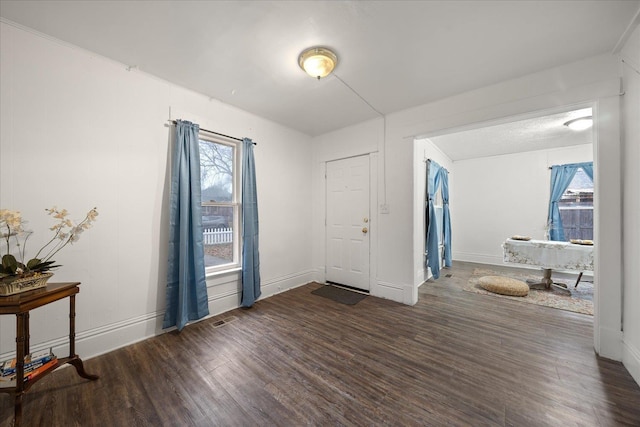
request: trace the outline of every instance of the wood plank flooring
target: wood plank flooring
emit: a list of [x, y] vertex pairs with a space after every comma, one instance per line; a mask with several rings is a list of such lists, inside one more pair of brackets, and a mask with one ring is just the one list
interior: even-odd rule
[[[24, 426], [328, 426], [585, 426], [640, 425], [640, 388], [620, 363], [596, 358], [592, 344], [593, 317], [461, 291], [477, 264], [457, 263], [438, 280], [420, 286], [420, 301], [414, 308], [371, 296], [351, 307], [310, 293], [321, 285], [313, 283], [260, 301], [251, 309], [238, 309], [185, 328], [182, 333], [168, 333], [84, 362], [87, 370], [102, 377], [91, 383], [78, 377], [72, 369], [61, 369], [34, 385], [24, 400]], [[4, 393], [0, 397], [0, 426], [10, 425], [13, 403]], [[221, 326], [214, 326], [221, 318], [228, 322]]]

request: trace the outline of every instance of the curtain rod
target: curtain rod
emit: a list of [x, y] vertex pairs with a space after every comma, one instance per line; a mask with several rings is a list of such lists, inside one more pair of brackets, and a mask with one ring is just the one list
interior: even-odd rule
[[[199, 128], [200, 130], [213, 134], [242, 142], [244, 140], [243, 139], [235, 137], [220, 133], [208, 130], [203, 128]], [[175, 125], [178, 122], [175, 120], [170, 120], [168, 121]], [[257, 145], [257, 143], [252, 141], [253, 145]]]

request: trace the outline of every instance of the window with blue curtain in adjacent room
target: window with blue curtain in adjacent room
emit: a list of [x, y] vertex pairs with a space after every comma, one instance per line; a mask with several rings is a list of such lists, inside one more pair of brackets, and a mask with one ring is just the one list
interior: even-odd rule
[[240, 144], [232, 140], [215, 137], [204, 131], [200, 131], [199, 138], [201, 171], [203, 236], [205, 269], [209, 273], [233, 269], [240, 267], [240, 202], [241, 198], [240, 173]]
[[563, 194], [558, 204], [559, 208], [566, 242], [572, 239], [587, 240], [593, 240], [593, 191], [594, 187], [593, 182], [583, 169], [579, 168], [568, 187]]

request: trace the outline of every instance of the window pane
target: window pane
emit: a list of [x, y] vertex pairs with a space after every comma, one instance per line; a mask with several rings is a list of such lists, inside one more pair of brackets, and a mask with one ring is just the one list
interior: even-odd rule
[[201, 174], [202, 196], [202, 202], [232, 202], [234, 199], [233, 194], [234, 190], [233, 185], [234, 147], [209, 141], [200, 140], [200, 154]]
[[203, 222], [203, 237], [205, 257], [205, 267], [219, 266], [220, 265], [234, 263], [234, 231], [233, 227], [234, 211], [234, 206], [202, 206], [203, 214], [202, 220]]
[[559, 205], [561, 217], [565, 235], [565, 240], [578, 239], [593, 240], [593, 181], [586, 174], [583, 169], [578, 169], [572, 181], [560, 200]]
[[239, 266], [239, 222], [237, 197], [235, 186], [238, 177], [233, 174], [237, 172], [237, 149], [236, 145], [209, 139], [208, 135], [202, 135], [199, 143], [200, 153], [203, 233], [204, 251], [204, 263], [209, 272], [221, 271]]

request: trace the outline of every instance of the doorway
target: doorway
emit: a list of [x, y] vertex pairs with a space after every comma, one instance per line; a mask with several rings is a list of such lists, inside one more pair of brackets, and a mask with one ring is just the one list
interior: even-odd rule
[[326, 162], [326, 231], [325, 235], [326, 265], [326, 281], [340, 284], [366, 291], [370, 291], [370, 197], [370, 155], [364, 155], [333, 161]]
[[[439, 155], [451, 161], [453, 171], [452, 196], [453, 249], [455, 260], [490, 265], [503, 265], [502, 243], [508, 237], [517, 234], [544, 241], [549, 226], [547, 222], [551, 166], [555, 165], [593, 161], [598, 164], [598, 126], [575, 133], [565, 125], [572, 117], [589, 115], [597, 118], [599, 105], [590, 103], [566, 106], [483, 123], [477, 123], [456, 129], [435, 132], [415, 141], [414, 165], [421, 166], [426, 158], [435, 158], [440, 162]], [[598, 197], [609, 196], [608, 191], [597, 191], [592, 210], [593, 239], [603, 243], [603, 238], [598, 239], [598, 210], [609, 206], [597, 201]], [[595, 305], [608, 284], [596, 279], [601, 273], [603, 264], [598, 262], [595, 253], [593, 279], [597, 284], [592, 297]], [[602, 182], [609, 177], [600, 173], [600, 181], [595, 177], [595, 186], [603, 189]], [[414, 244], [414, 259], [418, 260], [423, 246]], [[414, 208], [417, 216], [421, 214], [421, 204], [417, 203]], [[610, 139], [600, 139], [601, 146], [603, 141], [608, 144]], [[579, 273], [572, 276], [574, 283]], [[416, 263], [418, 269], [422, 266]]]

